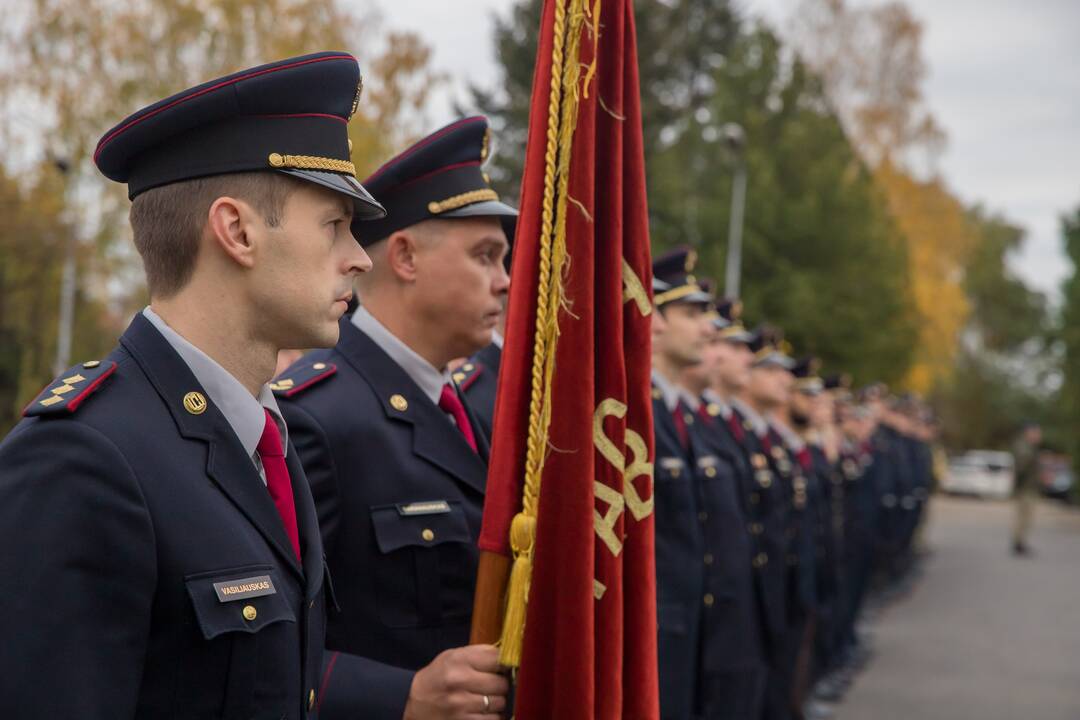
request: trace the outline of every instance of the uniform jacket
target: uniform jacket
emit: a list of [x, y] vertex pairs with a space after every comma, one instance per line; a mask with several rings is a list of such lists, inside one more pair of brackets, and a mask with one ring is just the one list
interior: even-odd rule
[[694, 430], [704, 454], [697, 461], [702, 489], [701, 495], [707, 519], [703, 524], [704, 535], [706, 583], [716, 600], [703, 611], [702, 644], [702, 713], [703, 717], [730, 720], [759, 720], [765, 685], [764, 642], [752, 561], [757, 552], [753, 532], [756, 527], [747, 517], [745, 489], [752, 480], [749, 466], [739, 448], [722, 425], [724, 420], [715, 406], [702, 403]]
[[340, 611], [329, 614], [327, 639], [327, 669], [321, 701], [321, 718], [401, 718], [414, 671], [429, 663], [440, 651], [468, 644], [486, 475], [487, 442], [474, 417], [470, 418], [481, 452], [473, 452], [452, 422], [372, 339], [343, 317], [339, 343], [333, 350], [312, 352], [283, 374], [277, 393], [294, 444], [303, 463], [313, 492]]
[[[684, 448], [672, 414], [668, 409], [659, 390], [654, 389], [653, 411], [655, 442], [654, 486], [656, 575], [658, 622], [658, 658], [661, 716], [664, 720], [681, 720], [693, 717], [700, 701], [698, 693], [701, 668], [699, 647], [706, 582], [704, 561], [705, 547], [703, 524], [707, 519], [700, 492], [693, 438], [688, 436], [690, 446]], [[680, 412], [693, 424], [693, 417], [687, 410], [680, 408], [675, 411]]]
[[748, 493], [748, 504], [752, 534], [756, 540], [756, 553], [752, 561], [758, 588], [758, 596], [770, 651], [776, 651], [787, 630], [787, 566], [786, 562], [788, 509], [781, 477], [776, 466], [771, 443], [756, 434], [752, 423], [735, 408], [731, 420], [727, 427], [738, 443], [750, 467], [752, 481]]
[[[0, 446], [0, 637], [0, 705], [6, 718], [306, 718], [317, 687], [324, 635], [324, 557], [312, 499], [294, 448], [288, 446], [286, 460], [293, 487], [303, 565], [299, 565], [271, 498], [252, 460], [212, 400], [196, 414], [185, 409], [184, 396], [202, 390], [187, 366], [145, 317], [135, 317], [115, 350], [98, 365], [77, 366], [60, 377], [75, 390], [58, 389], [72, 399], [54, 403], [47, 391], [30, 405], [52, 402], [43, 416], [24, 419]], [[256, 595], [227, 589], [256, 585]]]
[[493, 421], [498, 377], [501, 361], [501, 349], [496, 343], [491, 343], [473, 356], [453, 377], [467, 399], [470, 409], [474, 411], [479, 424], [488, 438], [492, 438]]

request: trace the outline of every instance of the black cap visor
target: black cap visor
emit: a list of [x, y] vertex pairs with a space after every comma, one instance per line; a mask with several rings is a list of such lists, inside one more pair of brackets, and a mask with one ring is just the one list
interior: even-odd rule
[[346, 195], [352, 198], [354, 203], [354, 220], [372, 220], [386, 217], [387, 213], [381, 204], [377, 202], [355, 178], [348, 175], [331, 172], [285, 168], [280, 168], [276, 171], [314, 183]]

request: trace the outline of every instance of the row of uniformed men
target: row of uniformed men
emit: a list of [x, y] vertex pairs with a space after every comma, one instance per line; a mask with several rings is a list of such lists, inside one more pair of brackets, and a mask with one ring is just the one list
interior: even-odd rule
[[895, 579], [910, 565], [912, 541], [928, 496], [932, 474], [929, 446], [931, 430], [915, 401], [887, 402], [882, 385], [868, 387], [855, 402], [842, 377], [820, 378], [813, 358], [792, 359], [776, 329], [745, 330], [737, 301], [717, 301], [709, 292], [711, 283], [693, 277], [694, 252], [684, 248], [667, 253], [654, 262], [653, 385], [656, 443], [655, 490], [661, 705], [664, 718], [721, 718], [733, 720], [786, 720], [823, 712], [822, 704], [808, 702], [808, 689], [815, 684], [824, 699], [836, 700], [850, 681], [852, 668], [866, 659], [854, 629], [873, 572], [882, 567]]
[[[152, 305], [135, 317], [114, 352], [65, 372], [28, 405], [26, 419], [0, 444], [0, 690], [13, 717], [496, 717], [507, 708], [508, 683], [500, 672], [494, 647], [467, 645], [480, 529], [495, 378], [499, 366], [496, 330], [509, 286], [504, 263], [516, 213], [500, 202], [480, 169], [489, 148], [484, 118], [466, 118], [423, 139], [358, 184], [350, 160], [345, 126], [359, 99], [356, 60], [329, 52], [259, 67], [203, 84], [140, 110], [101, 138], [94, 160], [105, 175], [128, 185], [136, 246], [144, 259]], [[762, 419], [768, 411], [729, 426], [743, 445], [710, 449], [697, 436], [719, 414], [657, 413], [657, 562], [663, 715], [754, 718], [762, 688], [791, 687], [790, 658], [799, 637], [795, 539], [812, 526], [800, 518], [815, 486], [804, 482]], [[679, 320], [705, 306], [657, 291], [657, 381], [665, 403], [706, 344], [686, 338], [692, 324]], [[291, 347], [319, 347], [269, 384], [278, 350]], [[344, 314], [356, 279], [362, 304], [351, 315]], [[453, 359], [474, 357], [451, 372]]]

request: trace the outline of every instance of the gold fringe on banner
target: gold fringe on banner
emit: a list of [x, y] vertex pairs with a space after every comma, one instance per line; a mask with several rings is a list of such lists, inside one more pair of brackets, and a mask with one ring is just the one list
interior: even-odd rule
[[[585, 21], [592, 20], [595, 43], [598, 30], [600, 0], [590, 7], [587, 0], [555, 0], [551, 81], [546, 139], [544, 186], [541, 221], [539, 274], [522, 510], [513, 518], [510, 535], [513, 563], [507, 590], [506, 609], [500, 644], [500, 664], [513, 669], [520, 666], [537, 522], [537, 513], [552, 410], [551, 390], [556, 346], [559, 333], [558, 314], [565, 302], [562, 280], [567, 261], [566, 228], [567, 190], [572, 144], [577, 118], [581, 76], [580, 43]], [[586, 81], [594, 74], [595, 54], [593, 62], [587, 69]]]

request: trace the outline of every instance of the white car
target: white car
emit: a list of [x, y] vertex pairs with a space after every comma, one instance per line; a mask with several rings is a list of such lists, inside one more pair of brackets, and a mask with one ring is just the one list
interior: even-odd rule
[[950, 459], [948, 472], [942, 483], [942, 489], [948, 493], [968, 495], [994, 499], [1006, 499], [1012, 496], [1015, 483], [1014, 459], [1010, 452], [983, 450], [972, 450]]

